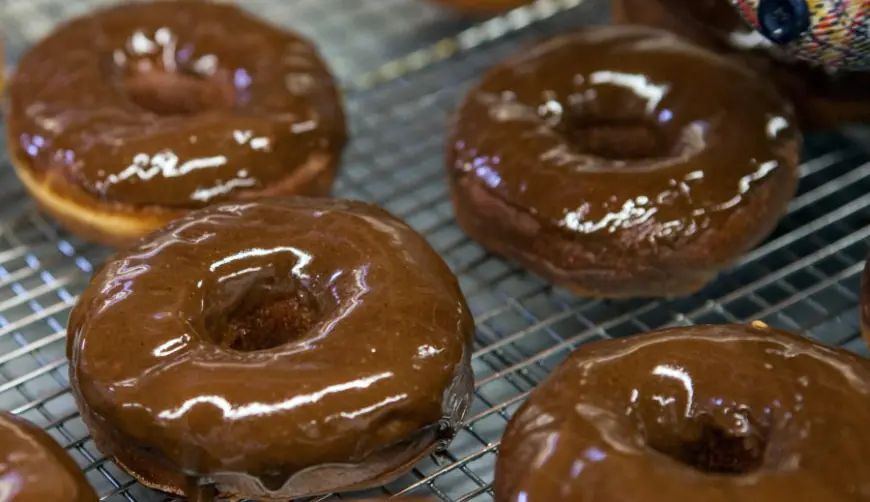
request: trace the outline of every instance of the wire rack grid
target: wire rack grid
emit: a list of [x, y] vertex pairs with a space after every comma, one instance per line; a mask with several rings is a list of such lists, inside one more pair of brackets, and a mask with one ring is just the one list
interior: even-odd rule
[[[499, 439], [507, 420], [526, 396], [572, 349], [590, 340], [627, 336], [665, 326], [758, 320], [868, 355], [859, 335], [857, 295], [870, 229], [870, 154], [854, 141], [861, 134], [832, 132], [807, 138], [800, 191], [773, 236], [745, 256], [700, 293], [685, 298], [609, 301], [580, 298], [555, 288], [479, 248], [455, 226], [444, 180], [442, 151], [448, 118], [463, 94], [491, 64], [517, 50], [554, 33], [605, 20], [606, 5], [593, 1], [547, 2], [532, 14], [492, 19], [463, 31], [441, 32], [433, 40], [455, 35], [452, 48], [407, 45], [412, 54], [412, 72], [392, 71], [396, 77], [373, 87], [348, 92], [347, 105], [353, 136], [335, 192], [339, 196], [377, 202], [405, 220], [427, 237], [458, 275], [478, 324], [473, 361], [476, 378], [476, 399], [461, 432], [446, 451], [421, 463], [410, 474], [370, 494], [433, 494], [440, 500], [453, 502], [492, 501], [491, 482]], [[0, 409], [10, 410], [40, 425], [68, 449], [105, 500], [135, 502], [169, 500], [137, 484], [95, 449], [69, 395], [64, 346], [66, 316], [92, 271], [108, 251], [72, 237], [36, 211], [3, 157], [0, 173], [0, 307]], [[12, 47], [19, 50], [61, 18], [84, 9], [58, 0], [27, 2], [40, 13], [39, 28], [27, 29], [29, 7], [10, 16], [8, 7], [27, 0], [1, 0], [0, 28], [18, 26]], [[337, 43], [325, 53], [340, 74], [349, 79], [362, 64], [368, 73], [391, 58], [371, 50], [372, 58], [354, 58], [354, 51], [370, 48]], [[408, 22], [388, 9], [380, 11], [385, 25]], [[284, 9], [314, 9], [319, 2], [298, 0]], [[393, 42], [405, 36], [390, 28], [382, 35]], [[320, 497], [317, 501], [352, 498], [347, 496]], [[409, 7], [413, 0], [389, 0]], [[413, 7], [429, 13], [424, 4]]]
[[[430, 45], [442, 38], [471, 26], [474, 21], [458, 16], [455, 12], [419, 0], [379, 0], [375, 2], [348, 0], [245, 0], [238, 2], [242, 7], [264, 18], [296, 30], [317, 41], [319, 47], [342, 79], [369, 71], [410, 51]], [[89, 12], [93, 9], [117, 3], [118, 0], [0, 0], [0, 31], [8, 45], [7, 51], [14, 56], [43, 36], [60, 21]]]

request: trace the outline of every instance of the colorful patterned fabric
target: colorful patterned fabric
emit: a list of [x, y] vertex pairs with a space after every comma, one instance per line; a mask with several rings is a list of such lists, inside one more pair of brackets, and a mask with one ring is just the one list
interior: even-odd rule
[[[834, 70], [870, 70], [870, 0], [797, 0], [804, 3], [798, 6], [809, 14], [808, 29], [795, 39], [780, 44], [785, 53], [791, 57]], [[795, 2], [784, 0], [730, 0], [740, 12], [743, 18], [757, 30], [766, 32], [759, 20], [759, 9], [774, 7], [794, 8]]]

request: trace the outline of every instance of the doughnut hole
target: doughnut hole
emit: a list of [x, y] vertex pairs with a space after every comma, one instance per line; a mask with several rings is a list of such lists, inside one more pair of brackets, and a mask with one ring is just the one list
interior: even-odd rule
[[319, 319], [318, 307], [312, 296], [303, 291], [299, 291], [294, 294], [273, 299], [248, 311], [235, 313], [229, 318], [226, 329], [220, 339], [220, 345], [227, 349], [244, 352], [265, 350], [283, 345], [299, 338], [310, 330]]
[[597, 118], [569, 117], [560, 122], [559, 131], [577, 153], [593, 155], [601, 158], [613, 160], [633, 160], [657, 158], [663, 158], [670, 155], [673, 144], [653, 122], [643, 119]]
[[159, 70], [155, 69], [131, 73], [124, 78], [124, 88], [128, 99], [144, 110], [160, 116], [185, 115], [193, 115], [212, 110], [229, 109], [235, 102], [235, 91], [231, 84], [212, 77], [206, 77], [194, 72]]
[[253, 352], [268, 350], [304, 339], [311, 330], [325, 315], [314, 294], [300, 284], [281, 284], [278, 280], [264, 280], [251, 284], [234, 285], [235, 291], [229, 291], [216, 297], [224, 300], [217, 303], [213, 301], [211, 310], [206, 317], [206, 340], [228, 351]]
[[684, 432], [678, 435], [670, 435], [662, 433], [652, 435], [647, 439], [649, 447], [687, 466], [703, 473], [725, 475], [742, 475], [751, 473], [760, 469], [764, 463], [767, 449], [767, 438], [756, 426], [737, 434], [715, 423], [709, 416], [702, 415], [690, 419], [692, 423], [683, 428]]

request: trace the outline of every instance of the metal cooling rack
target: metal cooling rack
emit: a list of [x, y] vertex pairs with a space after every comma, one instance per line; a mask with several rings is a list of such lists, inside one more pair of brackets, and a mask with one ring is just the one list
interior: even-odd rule
[[[759, 320], [868, 355], [859, 335], [857, 292], [870, 232], [870, 153], [855, 142], [863, 135], [831, 133], [808, 138], [800, 192], [775, 234], [697, 295], [678, 299], [610, 301], [584, 299], [563, 292], [483, 251], [455, 226], [443, 176], [442, 150], [448, 117], [463, 94], [489, 65], [544, 36], [605, 19], [605, 8], [600, 1], [554, 0], [464, 29], [467, 23], [417, 0], [379, 0], [367, 3], [346, 0], [246, 1], [248, 7], [299, 28], [318, 41], [338, 74], [352, 88], [346, 99], [353, 135], [335, 195], [378, 202], [422, 232], [459, 275], [478, 325], [473, 363], [477, 379], [475, 401], [464, 428], [446, 452], [421, 463], [409, 474], [373, 494], [432, 494], [449, 502], [490, 501], [495, 453], [504, 425], [524, 397], [575, 347], [590, 340], [625, 336], [669, 325]], [[163, 496], [139, 486], [95, 449], [69, 395], [64, 347], [66, 317], [93, 269], [108, 252], [69, 235], [35, 211], [3, 155], [0, 170], [0, 300], [0, 409], [10, 410], [46, 428], [74, 456], [105, 500], [135, 502], [168, 500]], [[80, 12], [104, 0], [0, 0], [0, 27], [13, 57], [61, 18]], [[382, 64], [403, 53], [411, 54], [398, 63]], [[562, 8], [580, 5], [557, 15]]]
[[[341, 79], [371, 70], [412, 50], [430, 45], [447, 35], [457, 32], [471, 25], [473, 21], [459, 16], [455, 12], [419, 0], [238, 0], [239, 5], [271, 21], [295, 29], [314, 39]], [[46, 34], [58, 21], [86, 13], [95, 8], [112, 4], [118, 0], [0, 0], [0, 30], [9, 45], [8, 52], [16, 54]]]

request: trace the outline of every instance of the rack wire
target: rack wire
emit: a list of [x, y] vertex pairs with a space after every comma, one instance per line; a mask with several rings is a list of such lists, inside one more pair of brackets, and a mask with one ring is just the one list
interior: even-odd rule
[[[542, 37], [606, 19], [602, 1], [544, 0], [534, 7], [473, 25], [417, 0], [379, 0], [375, 2], [300, 0], [290, 3], [262, 0], [244, 5], [307, 32], [318, 43], [348, 88], [347, 103], [353, 138], [334, 194], [379, 203], [423, 233], [457, 273], [478, 323], [473, 361], [476, 378], [476, 398], [463, 429], [447, 451], [425, 461], [401, 479], [369, 494], [432, 494], [446, 502], [490, 501], [494, 460], [503, 427], [524, 398], [575, 347], [591, 340], [627, 336], [665, 326], [758, 320], [868, 355], [859, 335], [857, 293], [870, 231], [870, 153], [855, 140], [867, 135], [834, 132], [808, 137], [801, 172], [801, 189], [775, 233], [698, 294], [684, 298], [607, 301], [577, 297], [553, 287], [478, 247], [455, 226], [445, 183], [442, 153], [448, 118], [462, 95], [491, 64]], [[4, 153], [0, 160], [0, 315], [0, 409], [9, 410], [39, 424], [69, 450], [104, 500], [136, 502], [169, 500], [137, 484], [95, 449], [69, 395], [64, 347], [66, 316], [96, 266], [108, 251], [73, 237], [38, 212], [18, 183]], [[0, 27], [13, 57], [60, 20], [106, 0], [0, 0]], [[355, 497], [335, 495], [317, 501]]]

